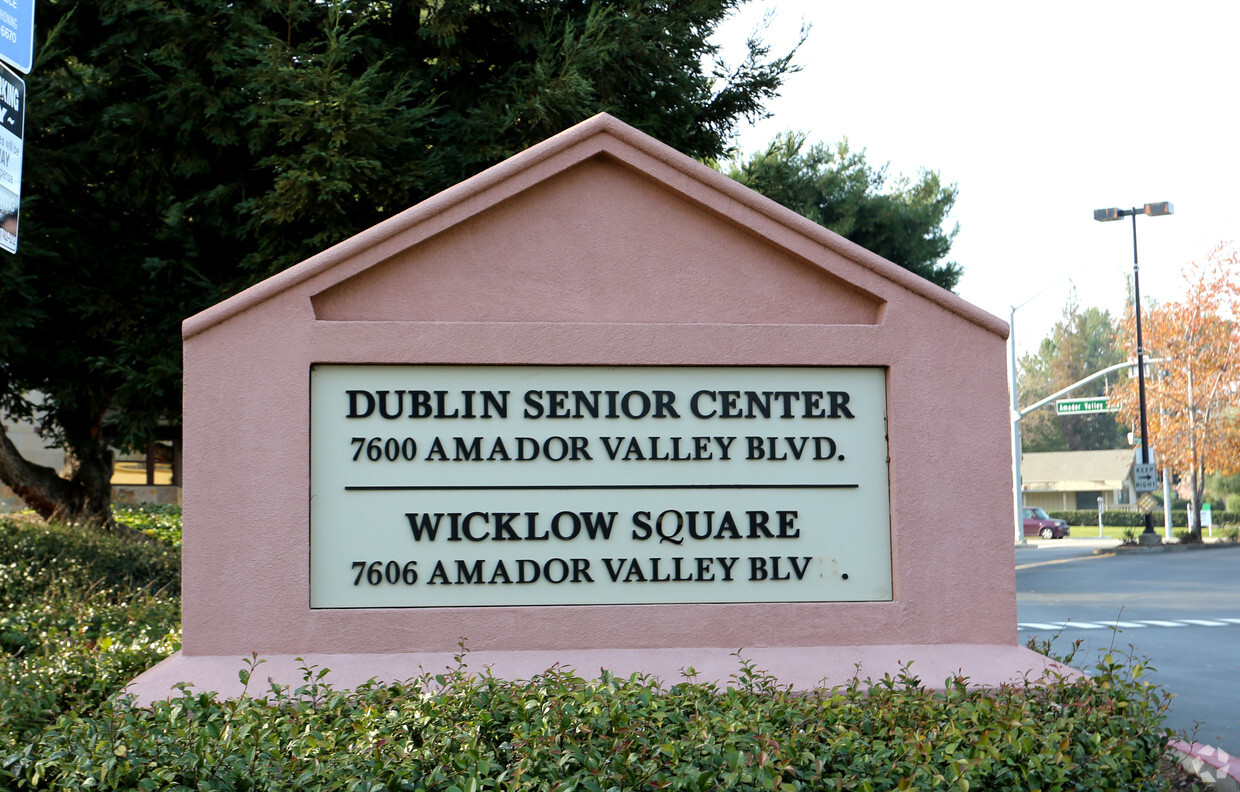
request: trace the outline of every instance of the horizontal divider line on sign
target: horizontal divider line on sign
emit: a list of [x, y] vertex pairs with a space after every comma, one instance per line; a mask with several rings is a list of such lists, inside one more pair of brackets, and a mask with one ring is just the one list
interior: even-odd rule
[[859, 488], [859, 484], [648, 484], [626, 485], [354, 485], [345, 487], [345, 491], [374, 491], [389, 490], [412, 491], [474, 491], [497, 490], [671, 490], [694, 489], [852, 489]]

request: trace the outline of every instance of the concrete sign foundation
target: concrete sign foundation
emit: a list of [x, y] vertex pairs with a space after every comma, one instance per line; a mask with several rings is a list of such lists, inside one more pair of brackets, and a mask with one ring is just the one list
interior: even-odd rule
[[1016, 603], [1009, 531], [1011, 489], [1003, 322], [607, 116], [599, 115], [184, 322], [185, 342], [183, 650], [131, 683], [142, 701], [173, 695], [178, 681], [233, 696], [242, 659], [257, 652], [275, 682], [299, 684], [303, 662], [322, 666], [339, 686], [406, 677], [448, 666], [464, 640], [469, 666], [527, 677], [558, 663], [585, 673], [645, 671], [675, 682], [685, 668], [724, 682], [737, 669], [735, 651], [799, 687], [895, 672], [908, 662], [928, 682], [960, 673], [990, 685], [1043, 671], [1048, 660], [1016, 645]]

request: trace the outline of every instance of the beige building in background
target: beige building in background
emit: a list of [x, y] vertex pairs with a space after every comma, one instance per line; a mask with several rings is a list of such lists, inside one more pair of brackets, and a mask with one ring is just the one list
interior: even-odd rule
[[1029, 453], [1022, 454], [1021, 473], [1025, 507], [1056, 511], [1098, 508], [1098, 497], [1104, 498], [1104, 508], [1111, 510], [1134, 510], [1137, 498], [1133, 479], [1134, 451], [1130, 449]]
[[[179, 504], [181, 500], [179, 469], [180, 436], [158, 447], [154, 444], [147, 449], [147, 453], [116, 453], [112, 480], [113, 498], [116, 503], [126, 504], [143, 503]], [[41, 436], [37, 425], [25, 421], [3, 420], [2, 424], [8, 436], [22, 457], [35, 464], [61, 471], [65, 463], [65, 452], [60, 447], [48, 447], [48, 442]], [[0, 513], [19, 512], [26, 508], [21, 499], [8, 487], [0, 482]]]

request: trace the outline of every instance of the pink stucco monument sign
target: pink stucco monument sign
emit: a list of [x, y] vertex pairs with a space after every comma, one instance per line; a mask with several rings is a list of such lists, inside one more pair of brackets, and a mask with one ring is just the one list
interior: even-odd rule
[[1017, 645], [1003, 322], [609, 117], [599, 115], [185, 321], [183, 649], [131, 683], [140, 700], [169, 696], [178, 681], [232, 696], [244, 658], [257, 653], [276, 682], [299, 683], [303, 664], [326, 668], [336, 685], [407, 678], [448, 666], [464, 641], [469, 667], [526, 678], [559, 663], [584, 673], [645, 671], [675, 682], [691, 666], [701, 678], [725, 680], [738, 668], [735, 651], [799, 688], [883, 675], [906, 664], [932, 684], [959, 672], [984, 685], [1041, 673], [1047, 660]]

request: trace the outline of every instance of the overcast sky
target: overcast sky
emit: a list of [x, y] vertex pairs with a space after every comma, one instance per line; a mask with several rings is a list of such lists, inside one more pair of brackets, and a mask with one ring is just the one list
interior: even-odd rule
[[890, 172], [914, 175], [922, 168], [937, 170], [945, 182], [958, 184], [960, 195], [951, 219], [961, 226], [950, 257], [965, 268], [957, 293], [1007, 321], [1012, 307], [1034, 298], [1016, 312], [1016, 336], [1021, 352], [1033, 350], [1058, 318], [1073, 287], [1082, 304], [1121, 313], [1133, 260], [1131, 220], [1105, 224], [1092, 221], [1092, 209], [1170, 200], [1174, 216], [1137, 219], [1142, 297], [1165, 301], [1182, 296], [1180, 269], [1187, 261], [1203, 259], [1220, 240], [1240, 240], [1240, 147], [1237, 40], [1240, 29], [1240, 1], [1115, 3], [1049, 0], [1038, 3], [901, 0], [753, 0], [720, 34], [720, 42], [738, 40], [773, 12], [766, 38], [778, 46], [793, 43], [803, 20], [813, 27], [797, 59], [804, 69], [789, 78], [781, 97], [768, 106], [774, 116], [742, 131], [740, 149], [752, 153], [783, 130], [804, 131], [811, 142], [849, 139], [854, 149], [864, 148], [871, 164], [890, 163]]

